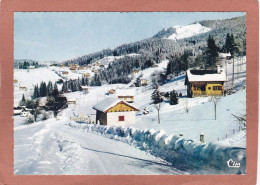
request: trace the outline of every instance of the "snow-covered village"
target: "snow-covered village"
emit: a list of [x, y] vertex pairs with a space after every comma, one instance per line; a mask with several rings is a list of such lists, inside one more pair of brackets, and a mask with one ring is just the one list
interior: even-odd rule
[[136, 42], [122, 43], [113, 49], [105, 49], [65, 60], [42, 62], [30, 58], [14, 60], [14, 116], [14, 174], [19, 175], [153, 175], [222, 174], [246, 174], [246, 19], [245, 15], [228, 18], [194, 21], [184, 25], [172, 25], [168, 28], [161, 28], [150, 37]]

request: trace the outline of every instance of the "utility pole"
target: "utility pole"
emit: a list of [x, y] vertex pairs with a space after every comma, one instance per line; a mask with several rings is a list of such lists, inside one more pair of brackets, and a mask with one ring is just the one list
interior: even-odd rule
[[240, 72], [239, 67], [240, 67], [239, 64], [240, 56], [237, 61], [237, 79], [239, 79], [239, 70]]
[[233, 56], [233, 68], [232, 81], [232, 90], [234, 87], [234, 60], [235, 56]]
[[226, 82], [227, 80], [228, 73], [227, 68], [227, 62], [225, 58], [225, 62], [226, 74]]

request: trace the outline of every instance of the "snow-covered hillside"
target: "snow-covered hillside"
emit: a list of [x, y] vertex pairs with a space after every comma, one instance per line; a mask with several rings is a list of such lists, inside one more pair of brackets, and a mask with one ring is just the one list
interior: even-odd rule
[[133, 53], [129, 54], [120, 56], [108, 56], [101, 59], [94, 63], [100, 63], [100, 64], [105, 66], [106, 67], [111, 63], [117, 60], [118, 59], [120, 59], [124, 57], [132, 57], [139, 56], [139, 54]]
[[[144, 151], [140, 151], [134, 144], [130, 146], [126, 143], [122, 143], [119, 139], [111, 138], [113, 139], [105, 138], [101, 134], [97, 133], [82, 132], [83, 123], [75, 123], [69, 119], [72, 117], [76, 117], [82, 114], [90, 117], [94, 122], [96, 112], [92, 107], [98, 102], [109, 96], [107, 92], [111, 89], [117, 90], [130, 88], [128, 84], [108, 84], [97, 87], [91, 86], [88, 94], [81, 92], [68, 93], [64, 94], [68, 99], [77, 98], [76, 104], [71, 104], [64, 110], [58, 114], [58, 120], [51, 118], [46, 121], [39, 121], [30, 125], [24, 125], [25, 118], [14, 116], [14, 164], [15, 174], [184, 174], [188, 171], [178, 166], [172, 167], [170, 162], [174, 160], [174, 156], [166, 156], [167, 153], [163, 155], [164, 161], [154, 153], [145, 152], [145, 145], [141, 147]], [[179, 105], [170, 105], [166, 100], [162, 105], [160, 116], [161, 118], [161, 125], [157, 121], [157, 112], [151, 100], [152, 89], [151, 82], [145, 87], [130, 87], [136, 92], [134, 105], [138, 107], [141, 111], [137, 113], [136, 124], [124, 125], [125, 128], [138, 129], [163, 133], [177, 137], [182, 133], [182, 138], [187, 142], [182, 153], [178, 154], [179, 157], [192, 150], [192, 147], [196, 145], [196, 153], [199, 155], [209, 155], [198, 148], [218, 148], [219, 155], [223, 155], [218, 147], [224, 148], [228, 147], [231, 153], [233, 153], [232, 148], [239, 152], [242, 151], [244, 158], [244, 151], [246, 147], [246, 139], [245, 132], [240, 130], [239, 126], [232, 114], [240, 115], [245, 113], [246, 91], [246, 59], [244, 56], [242, 64], [241, 59], [235, 59], [235, 85], [236, 93], [221, 98], [217, 106], [217, 120], [214, 119], [214, 106], [208, 97], [188, 98], [185, 96], [186, 92], [186, 87], [184, 84], [185, 74], [181, 74], [158, 88], [163, 92], [168, 92], [174, 89], [179, 93], [185, 95], [179, 99]], [[166, 65], [168, 61], [164, 59], [157, 67], [146, 69], [140, 72], [146, 78], [151, 80], [151, 76], [156, 70], [161, 71], [166, 70]], [[60, 78], [50, 67], [43, 69], [35, 69], [36, 71], [47, 70], [46, 74], [51, 74], [47, 77], [38, 78], [41, 82], [42, 78], [49, 81], [51, 76], [54, 80]], [[229, 81], [232, 76], [232, 60], [228, 60], [226, 69], [224, 60], [221, 69], [227, 71]], [[199, 137], [203, 131], [207, 147], [200, 146]], [[187, 101], [191, 109], [189, 113], [184, 112], [183, 104]], [[14, 95], [15, 99], [20, 99], [21, 92], [17, 91]], [[142, 114], [142, 111], [145, 107], [151, 112], [146, 115]], [[67, 125], [71, 123], [80, 127], [73, 128]], [[197, 169], [196, 173], [206, 173]], [[15, 76], [19, 82], [19, 75], [15, 74]], [[122, 171], [122, 166], [127, 169]], [[28, 87], [32, 84], [28, 82]], [[90, 166], [95, 166], [95, 168], [90, 168]]]
[[[44, 67], [43, 68], [31, 69], [25, 70], [27, 69], [14, 69], [14, 80], [17, 80], [17, 83], [14, 84], [14, 106], [17, 106], [22, 97], [23, 93], [25, 96], [25, 98], [29, 98], [31, 97], [33, 93], [33, 89], [34, 85], [39, 85], [41, 81], [43, 81], [47, 83], [50, 81], [54, 83], [56, 81], [61, 78], [61, 77], [57, 75], [54, 71], [50, 70], [50, 68]], [[25, 87], [27, 89], [22, 89], [21, 91], [21, 87]]]
[[168, 39], [177, 40], [190, 37], [198, 34], [205, 33], [211, 30], [211, 28], [208, 28], [198, 23], [189, 25], [181, 26], [173, 26], [174, 30], [175, 28], [175, 33], [174, 33], [168, 37]]

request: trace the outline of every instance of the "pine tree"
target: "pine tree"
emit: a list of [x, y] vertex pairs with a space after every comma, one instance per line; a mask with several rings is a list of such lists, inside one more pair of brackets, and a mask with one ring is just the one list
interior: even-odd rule
[[51, 81], [49, 81], [47, 87], [47, 96], [51, 95], [53, 90], [53, 85]]
[[35, 99], [40, 97], [40, 94], [39, 89], [37, 84], [35, 87], [34, 85], [34, 90], [33, 94], [32, 99]]
[[57, 88], [57, 83], [54, 84], [54, 89], [52, 93], [53, 96], [55, 97], [59, 95], [58, 86]]
[[179, 98], [177, 93], [174, 89], [172, 92], [171, 90], [170, 97], [170, 105], [174, 105], [178, 104], [178, 102]]
[[25, 97], [23, 93], [22, 100], [24, 103], [26, 101], [25, 98]]
[[22, 99], [19, 103], [20, 106], [25, 106], [26, 102], [24, 94], [23, 93]]
[[219, 48], [217, 46], [214, 39], [210, 34], [207, 41], [206, 55], [207, 57], [207, 62], [208, 66], [213, 67], [211, 66], [215, 66], [217, 60]]
[[156, 90], [152, 93], [151, 98], [152, 99], [154, 104], [157, 104], [163, 102], [163, 97], [162, 97], [160, 92], [159, 89], [154, 89]]

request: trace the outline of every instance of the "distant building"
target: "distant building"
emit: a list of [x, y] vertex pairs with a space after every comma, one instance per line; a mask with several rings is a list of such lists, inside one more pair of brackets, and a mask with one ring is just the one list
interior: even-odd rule
[[27, 87], [21, 86], [20, 85], [19, 90], [23, 91], [27, 91]]
[[67, 75], [70, 73], [67, 71], [63, 71], [62, 74]]
[[18, 82], [18, 80], [14, 79], [13, 82], [15, 84], [19, 83]]
[[84, 77], [89, 77], [90, 75], [90, 73], [84, 73], [84, 75], [83, 73]]
[[67, 104], [76, 104], [77, 100], [76, 98], [68, 98], [67, 100]]
[[96, 105], [92, 108], [96, 110], [96, 123], [102, 125], [110, 125], [108, 126], [114, 125], [133, 124], [135, 123], [136, 111], [140, 110], [132, 105], [131, 105], [124, 101], [114, 98], [109, 97], [96, 104]]
[[140, 79], [142, 87], [143, 86], [147, 86], [148, 84], [148, 80], [144, 79]]
[[224, 95], [224, 83], [226, 80], [226, 75], [223, 71], [218, 68], [218, 70], [187, 70], [186, 74], [185, 85], [187, 85], [187, 96], [189, 97], [202, 96], [205, 96]]
[[87, 92], [89, 91], [89, 86], [82, 86], [81, 84], [80, 89], [81, 90]]
[[139, 70], [135, 70], [131, 73], [135, 74], [139, 73]]
[[156, 68], [159, 67], [157, 64], [154, 64], [152, 67]]
[[35, 69], [35, 66], [29, 66], [28, 69]]
[[113, 94], [117, 91], [114, 89], [110, 89], [109, 92], [109, 94]]
[[134, 102], [135, 90], [136, 89], [118, 89], [116, 93], [116, 95], [118, 98], [119, 99], [123, 100], [129, 103], [130, 103]]
[[232, 57], [233, 56], [229, 53], [219, 53], [219, 58], [224, 59], [231, 59]]
[[76, 71], [78, 69], [75, 67], [70, 67], [71, 72], [72, 71]]

